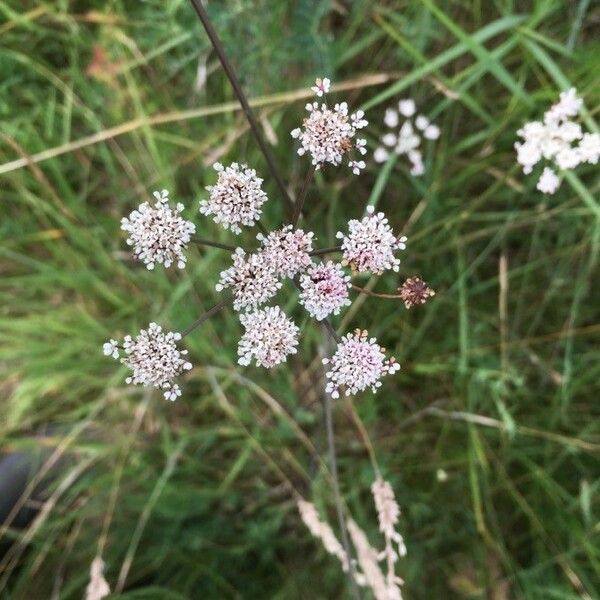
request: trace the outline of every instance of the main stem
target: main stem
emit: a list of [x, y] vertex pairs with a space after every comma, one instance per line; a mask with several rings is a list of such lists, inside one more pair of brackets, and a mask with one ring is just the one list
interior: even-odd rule
[[[227, 57], [223, 46], [213, 26], [201, 0], [190, 0], [206, 31], [208, 36], [246, 116], [253, 134], [264, 156], [271, 174], [277, 184], [288, 209], [294, 214], [296, 209], [298, 216], [294, 216], [294, 224], [298, 220], [308, 185], [307, 183], [295, 208], [289, 195], [269, 149], [262, 136], [259, 125], [253, 112], [238, 81], [233, 68]], [[325, 413], [328, 442], [334, 490], [334, 497], [342, 538], [342, 542], [349, 561], [349, 572], [354, 598], [361, 599], [355, 579], [351, 550], [344, 518], [338, 480], [336, 454], [329, 396], [327, 394], [325, 402]], [[202, 316], [182, 333], [182, 337], [187, 334], [224, 307], [228, 300], [224, 300]], [[338, 343], [339, 337], [329, 322], [325, 320], [325, 327], [334, 340]]]
[[332, 420], [332, 409], [331, 405], [332, 401], [329, 394], [325, 394], [325, 415], [327, 438], [333, 489], [336, 509], [342, 539], [342, 543], [348, 560], [348, 572], [351, 583], [353, 595], [358, 600], [360, 600], [360, 595], [356, 581], [354, 567], [352, 563], [352, 555], [343, 513], [341, 497], [339, 487], [339, 482], [333, 425]]
[[252, 110], [240, 85], [234, 70], [225, 53], [224, 48], [216, 31], [213, 26], [201, 0], [190, 0], [208, 36], [226, 74], [249, 123], [253, 134], [264, 156], [271, 174], [276, 183], [289, 210], [293, 211], [293, 203], [276, 166], [272, 155], [269, 148], [263, 138], [259, 124]]

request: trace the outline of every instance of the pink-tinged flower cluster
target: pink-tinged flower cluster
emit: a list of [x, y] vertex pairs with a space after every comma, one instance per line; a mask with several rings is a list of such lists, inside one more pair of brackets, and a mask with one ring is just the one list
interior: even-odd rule
[[350, 333], [344, 336], [338, 344], [337, 349], [332, 357], [323, 359], [323, 364], [329, 365], [329, 370], [326, 374], [327, 379], [326, 392], [330, 394], [332, 398], [339, 398], [340, 392], [344, 390], [346, 396], [354, 395], [370, 387], [374, 393], [381, 385], [380, 379], [384, 376], [395, 372], [401, 368], [394, 358], [386, 359], [383, 348], [377, 343], [375, 338], [368, 338], [368, 332], [357, 329], [354, 333]]
[[246, 331], [241, 338], [238, 346], [239, 364], [248, 366], [254, 357], [257, 366], [263, 366], [267, 368], [271, 368], [282, 362], [284, 362], [289, 354], [295, 354], [297, 350], [299, 329], [277, 306], [257, 310], [253, 312], [240, 314], [240, 321]]
[[341, 562], [343, 570], [347, 571], [349, 567], [349, 561], [346, 553], [328, 523], [322, 520], [314, 504], [300, 499], [297, 504], [300, 515], [302, 520], [313, 536], [321, 541], [325, 550], [330, 554], [337, 557]]
[[[412, 99], [404, 99], [399, 101], [397, 110], [390, 108], [385, 111], [384, 124], [391, 130], [383, 135], [380, 140], [381, 144], [374, 152], [374, 160], [379, 163], [387, 161], [391, 151], [399, 156], [406, 155], [411, 164], [411, 175], [416, 176], [424, 175], [425, 169], [421, 149], [421, 136], [428, 140], [436, 140], [440, 134], [440, 129], [425, 116], [420, 114], [413, 118], [416, 113], [416, 105]], [[401, 126], [401, 117], [404, 118]]]
[[[179, 387], [173, 380], [184, 372], [192, 368], [191, 363], [186, 359], [187, 351], [178, 349], [177, 344], [181, 339], [181, 334], [174, 332], [163, 332], [162, 328], [155, 323], [150, 323], [147, 330], [142, 329], [136, 337], [125, 336], [122, 347], [125, 355], [121, 360], [133, 373], [126, 379], [126, 383], [130, 384], [156, 387], [164, 390], [164, 397], [169, 400], [174, 400], [182, 394]], [[104, 345], [104, 353], [118, 359], [118, 352], [119, 348], [116, 340], [111, 340]]]
[[168, 190], [154, 191], [156, 202], [152, 207], [148, 202], [144, 202], [126, 218], [121, 219], [121, 229], [128, 232], [127, 244], [132, 246], [135, 254], [138, 259], [144, 262], [149, 270], [154, 269], [156, 263], [169, 267], [175, 262], [180, 269], [185, 268], [186, 260], [184, 253], [191, 238], [195, 231], [195, 225], [179, 216], [184, 208], [183, 204], [177, 203], [174, 210], [169, 205]]
[[300, 281], [301, 292], [300, 297], [300, 302], [312, 317], [320, 321], [332, 314], [337, 315], [343, 307], [351, 304], [349, 297], [350, 277], [345, 274], [340, 265], [329, 262], [316, 264], [309, 268], [307, 272], [301, 276]]
[[272, 298], [282, 286], [270, 261], [264, 252], [259, 252], [248, 254], [240, 247], [232, 254], [233, 266], [221, 272], [219, 283], [214, 287], [218, 292], [231, 287], [234, 297], [234, 309], [239, 311], [248, 308], [255, 308]]
[[360, 272], [369, 271], [378, 274], [390, 269], [397, 272], [399, 268], [400, 260], [393, 255], [396, 250], [405, 250], [407, 238], [403, 236], [397, 238], [388, 224], [388, 220], [382, 212], [376, 213], [374, 207], [368, 206], [366, 215], [361, 221], [354, 219], [348, 222], [349, 233], [345, 235], [341, 232], [337, 232], [337, 238], [342, 240], [343, 263], [351, 266], [352, 270]]
[[394, 561], [400, 556], [406, 556], [406, 548], [402, 536], [396, 529], [399, 520], [400, 510], [390, 483], [378, 477], [373, 483], [371, 488], [378, 517], [379, 524], [379, 528], [387, 541], [396, 543], [398, 550], [398, 555], [392, 557]]
[[200, 202], [200, 212], [205, 215], [213, 215], [214, 222], [219, 224], [237, 234], [241, 232], [240, 225], [253, 226], [259, 219], [262, 213], [261, 207], [268, 200], [267, 195], [262, 189], [263, 180], [257, 176], [256, 171], [244, 165], [233, 163], [226, 167], [217, 162], [213, 167], [218, 173], [218, 178], [215, 185], [205, 187], [209, 194], [209, 198]]
[[[351, 517], [347, 519], [347, 529], [358, 559], [352, 562], [353, 566], [352, 573], [355, 581], [359, 586], [369, 588], [376, 600], [402, 600], [401, 586], [404, 581], [395, 573], [395, 566], [398, 559], [407, 553], [401, 534], [396, 531], [400, 509], [396, 501], [390, 484], [378, 477], [371, 488], [378, 516], [380, 529], [385, 539], [385, 547], [382, 552], [372, 545], [364, 532]], [[328, 523], [322, 520], [314, 504], [303, 500], [298, 500], [298, 508], [302, 519], [313, 536], [321, 541], [326, 551], [340, 560], [344, 572], [350, 568], [346, 552], [337, 539]], [[385, 573], [380, 564], [385, 564]]]
[[266, 236], [258, 233], [257, 238], [262, 244], [262, 253], [271, 264], [277, 276], [292, 278], [300, 272], [305, 270], [311, 263], [310, 254], [314, 235], [311, 231], [307, 233], [300, 229], [294, 229], [291, 224], [272, 232]]
[[538, 190], [546, 194], [554, 194], [560, 185], [560, 179], [555, 170], [571, 170], [583, 163], [597, 164], [600, 157], [600, 134], [583, 132], [581, 125], [573, 120], [579, 113], [584, 103], [577, 95], [574, 87], [560, 94], [559, 101], [545, 113], [543, 122], [537, 121], [527, 123], [516, 133], [524, 142], [516, 142], [517, 161], [522, 167], [525, 174], [531, 173], [535, 165], [545, 159], [551, 166], [545, 166], [536, 186]]
[[[364, 110], [349, 115], [348, 106], [346, 102], [335, 104], [333, 110], [325, 103], [312, 102], [305, 105], [308, 114], [303, 123], [303, 127], [294, 129], [291, 133], [292, 137], [299, 140], [300, 144], [298, 151], [299, 155], [309, 154], [312, 158], [312, 164], [318, 169], [327, 164], [337, 166], [341, 164], [344, 158], [350, 151], [355, 150], [361, 155], [366, 154], [366, 140], [361, 138], [355, 139], [356, 133], [361, 129], [367, 126], [368, 122], [364, 118]], [[366, 166], [363, 160], [349, 160], [348, 164], [354, 173], [358, 174]], [[314, 90], [317, 96], [321, 97], [329, 88], [329, 84], [325, 85], [325, 80], [317, 80]]]

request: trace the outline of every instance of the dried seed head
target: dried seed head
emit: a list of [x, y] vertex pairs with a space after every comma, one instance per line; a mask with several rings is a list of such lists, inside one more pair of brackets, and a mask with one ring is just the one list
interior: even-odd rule
[[410, 309], [412, 306], [425, 303], [429, 297], [435, 296], [435, 292], [418, 276], [414, 276], [405, 280], [405, 281], [399, 289], [400, 298], [404, 301], [406, 309]]

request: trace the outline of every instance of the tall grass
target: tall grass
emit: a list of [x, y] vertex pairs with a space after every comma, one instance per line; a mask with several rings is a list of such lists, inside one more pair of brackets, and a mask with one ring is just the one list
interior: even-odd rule
[[[185, 273], [148, 272], [129, 258], [118, 221], [154, 189], [166, 187], [187, 206], [202, 235], [229, 242], [227, 234], [195, 213], [214, 160], [244, 160], [264, 174], [267, 169], [190, 5], [182, 0], [0, 2], [0, 373], [0, 435], [6, 452], [31, 451], [43, 443], [46, 466], [62, 459], [29, 529], [6, 523], [0, 532], [10, 548], [0, 560], [0, 598], [80, 598], [99, 546], [107, 564], [106, 577], [122, 598], [339, 598], [348, 592], [338, 566], [316, 546], [299, 521], [290, 490], [310, 494], [334, 523], [328, 474], [322, 462], [326, 444], [319, 399], [320, 374], [316, 359], [324, 338], [307, 320], [302, 322], [303, 347], [289, 368], [268, 372], [236, 368], [237, 322], [226, 312], [186, 339], [194, 364], [180, 402], [123, 386], [124, 375], [100, 354], [106, 338], [135, 331], [152, 319], [181, 329], [218, 300], [213, 283], [229, 257], [219, 249], [198, 249]], [[402, 272], [421, 274], [438, 292], [428, 305], [408, 311], [390, 299], [364, 305], [362, 296], [334, 324], [344, 330], [365, 326], [400, 360], [403, 370], [376, 394], [337, 403], [335, 415], [342, 493], [356, 520], [376, 534], [369, 488], [374, 473], [352, 413], [358, 411], [401, 506], [408, 554], [400, 566], [407, 598], [595, 598], [600, 596], [599, 503], [600, 393], [598, 259], [600, 243], [600, 183], [597, 166], [578, 170], [553, 198], [542, 197], [518, 170], [512, 146], [518, 126], [542, 113], [564, 87], [576, 85], [587, 106], [586, 125], [595, 131], [600, 103], [599, 9], [588, 1], [364, 2], [229, 0], [208, 5], [249, 96], [255, 99], [278, 162], [294, 190], [300, 188], [306, 165], [295, 158], [289, 132], [303, 115], [303, 91], [316, 74], [353, 82], [349, 100], [368, 109], [373, 143], [386, 105], [408, 94], [443, 128], [422, 179], [412, 179], [400, 160], [381, 169], [371, 165], [360, 179], [325, 170], [318, 178], [307, 223], [325, 247], [333, 242], [339, 223], [361, 214], [367, 199], [377, 203], [410, 238]], [[284, 216], [275, 184], [267, 179], [266, 225], [277, 226]], [[377, 279], [377, 289], [392, 292], [398, 282], [392, 273]]]

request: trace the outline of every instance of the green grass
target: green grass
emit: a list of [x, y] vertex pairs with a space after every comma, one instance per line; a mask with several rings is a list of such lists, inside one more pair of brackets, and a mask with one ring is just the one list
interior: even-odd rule
[[[0, 1], [0, 435], [6, 451], [35, 449], [35, 433], [50, 424], [49, 452], [66, 457], [44, 499], [45, 507], [29, 530], [7, 527], [1, 537], [16, 542], [0, 562], [0, 599], [80, 598], [100, 543], [111, 587], [124, 580], [123, 598], [343, 598], [347, 584], [335, 560], [324, 553], [298, 520], [292, 490], [312, 498], [335, 524], [328, 474], [320, 462], [326, 451], [320, 404], [320, 372], [314, 360], [323, 349], [323, 334], [295, 308], [290, 288], [287, 306], [303, 329], [302, 349], [288, 367], [269, 372], [236, 368], [237, 321], [230, 310], [185, 339], [195, 364], [178, 403], [124, 385], [124, 372], [100, 354], [104, 339], [136, 331], [151, 319], [180, 329], [219, 300], [213, 286], [229, 258], [222, 250], [192, 250], [186, 272], [149, 272], [130, 259], [118, 221], [154, 189], [166, 187], [185, 204], [201, 235], [231, 243], [232, 237], [197, 213], [197, 203], [213, 176], [210, 164], [218, 159], [247, 161], [264, 175], [270, 197], [264, 224], [274, 228], [285, 218], [282, 203], [201, 28], [187, 1]], [[584, 123], [595, 132], [600, 107], [599, 8], [588, 1], [402, 1], [364, 2], [231, 0], [209, 3], [212, 16], [250, 97], [261, 98], [259, 112], [277, 134], [273, 151], [292, 189], [299, 189], [308, 164], [294, 155], [289, 132], [302, 117], [304, 101], [291, 95], [323, 72], [338, 81], [388, 72], [389, 82], [348, 92], [348, 102], [368, 108], [372, 149], [387, 105], [408, 94], [443, 128], [421, 180], [411, 178], [401, 160], [380, 169], [372, 164], [358, 180], [342, 169], [325, 169], [309, 197], [307, 227], [315, 229], [321, 246], [331, 245], [336, 231], [371, 199], [410, 237], [401, 275], [420, 273], [439, 293], [426, 306], [407, 311], [396, 301], [361, 298], [334, 323], [344, 329], [367, 328], [398, 358], [404, 368], [375, 395], [363, 394], [354, 403], [404, 512], [401, 523], [409, 553], [399, 564], [406, 598], [576, 599], [600, 597], [600, 407], [600, 296], [598, 290], [600, 235], [600, 183], [597, 166], [585, 166], [566, 178], [555, 197], [542, 197], [515, 164], [515, 130], [550, 106], [560, 90], [574, 84], [586, 102]], [[357, 521], [376, 541], [377, 527], [369, 491], [374, 472], [347, 403], [340, 401], [334, 410], [342, 492]], [[374, 283], [379, 291], [394, 291], [399, 277], [389, 272]], [[8, 163], [44, 152], [52, 157], [9, 170]], [[506, 289], [500, 293], [500, 259], [506, 260]], [[207, 80], [198, 79], [199, 66], [206, 66]], [[240, 240], [252, 244], [251, 231]]]

